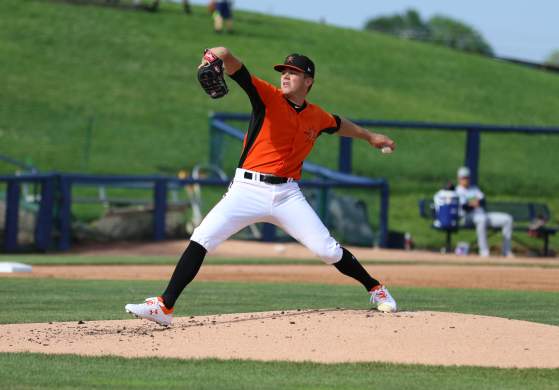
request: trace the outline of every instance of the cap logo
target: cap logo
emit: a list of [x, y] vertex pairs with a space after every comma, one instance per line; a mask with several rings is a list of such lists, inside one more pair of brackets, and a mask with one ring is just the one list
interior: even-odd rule
[[314, 78], [315, 66], [313, 62], [307, 57], [303, 55], [295, 53], [293, 53], [286, 56], [282, 64], [278, 64], [274, 66], [274, 70], [280, 72], [284, 72], [288, 68], [299, 71]]

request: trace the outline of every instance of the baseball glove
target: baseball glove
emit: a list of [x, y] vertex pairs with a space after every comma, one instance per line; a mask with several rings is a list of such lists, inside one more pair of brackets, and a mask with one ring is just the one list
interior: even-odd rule
[[206, 49], [204, 56], [204, 60], [208, 62], [199, 68], [197, 76], [202, 88], [211, 98], [216, 99], [225, 96], [228, 92], [228, 88], [224, 79], [224, 72], [223, 61], [212, 53], [210, 50]]

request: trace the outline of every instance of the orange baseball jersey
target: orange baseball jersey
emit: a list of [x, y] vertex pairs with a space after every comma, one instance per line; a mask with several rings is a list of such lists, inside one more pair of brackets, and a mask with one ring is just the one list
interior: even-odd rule
[[238, 167], [249, 170], [284, 177], [289, 177], [296, 180], [300, 179], [303, 162], [310, 152], [318, 136], [324, 132], [331, 134], [339, 130], [341, 120], [338, 116], [326, 112], [319, 106], [305, 102], [301, 107], [297, 106], [288, 100], [279, 89], [267, 82], [250, 74], [244, 64], [240, 70], [231, 76], [246, 92], [251, 102], [252, 112], [248, 130], [244, 138], [243, 149]]

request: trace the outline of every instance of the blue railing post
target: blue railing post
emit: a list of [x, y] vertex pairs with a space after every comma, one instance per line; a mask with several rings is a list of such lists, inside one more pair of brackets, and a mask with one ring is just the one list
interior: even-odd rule
[[343, 173], [351, 174], [352, 170], [352, 138], [346, 137], [340, 137], [339, 146], [339, 155], [338, 170]]
[[59, 250], [69, 250], [71, 243], [71, 219], [72, 189], [71, 190], [72, 183], [71, 179], [67, 178], [62, 175], [59, 180], [60, 186], [60, 197], [58, 201], [59, 207], [59, 223], [60, 237], [58, 245]]
[[473, 185], [477, 185], [478, 181], [478, 169], [479, 165], [480, 145], [480, 134], [479, 130], [468, 130], [467, 133], [466, 145], [465, 160], [464, 165], [470, 168], [470, 180]]
[[276, 226], [272, 224], [266, 223], [264, 223], [262, 229], [262, 239], [260, 239], [264, 242], [275, 242], [276, 240]]
[[155, 181], [154, 190], [154, 210], [153, 214], [154, 220], [154, 240], [159, 241], [165, 239], [165, 220], [167, 205], [167, 181], [164, 179], [160, 179]]
[[388, 221], [389, 217], [388, 213], [389, 207], [389, 185], [387, 181], [385, 181], [381, 187], [380, 207], [379, 220], [379, 246], [384, 249], [387, 245], [388, 231]]
[[210, 144], [209, 157], [209, 163], [221, 169], [223, 165], [223, 133], [216, 130], [213, 122], [217, 120], [212, 113], [210, 114], [209, 123]]
[[19, 212], [20, 184], [15, 180], [9, 180], [7, 184], [6, 195], [5, 225], [5, 234], [4, 247], [5, 251], [10, 252], [17, 250], [17, 244]]
[[51, 244], [53, 219], [54, 197], [54, 176], [41, 180], [41, 195], [40, 204], [37, 217], [37, 221], [35, 233], [35, 244], [38, 249], [44, 251], [48, 250]]

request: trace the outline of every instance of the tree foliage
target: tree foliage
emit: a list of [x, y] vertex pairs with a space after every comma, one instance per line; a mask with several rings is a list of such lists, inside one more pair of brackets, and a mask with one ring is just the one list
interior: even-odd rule
[[555, 50], [546, 58], [545, 64], [554, 66], [559, 67], [559, 49]]
[[486, 55], [493, 55], [493, 51], [489, 44], [484, 39], [474, 28], [451, 18], [443, 16], [435, 16], [429, 20], [428, 24], [430, 29], [430, 41], [439, 44], [460, 50], [470, 52], [475, 52]]
[[383, 16], [366, 21], [365, 29], [369, 30], [373, 30], [405, 38], [423, 40], [427, 39], [429, 37], [430, 33], [428, 26], [422, 21], [418, 12], [412, 9], [408, 9], [403, 15], [396, 14], [391, 16]]
[[427, 21], [423, 21], [417, 10], [409, 9], [403, 15], [397, 14], [390, 16], [382, 16], [368, 20], [365, 25], [365, 30], [372, 30], [397, 36], [402, 38], [426, 41], [464, 51], [478, 53], [489, 56], [493, 55], [493, 51], [491, 47], [485, 40], [481, 34], [472, 27], [464, 23], [449, 17], [443, 16], [435, 16]]

